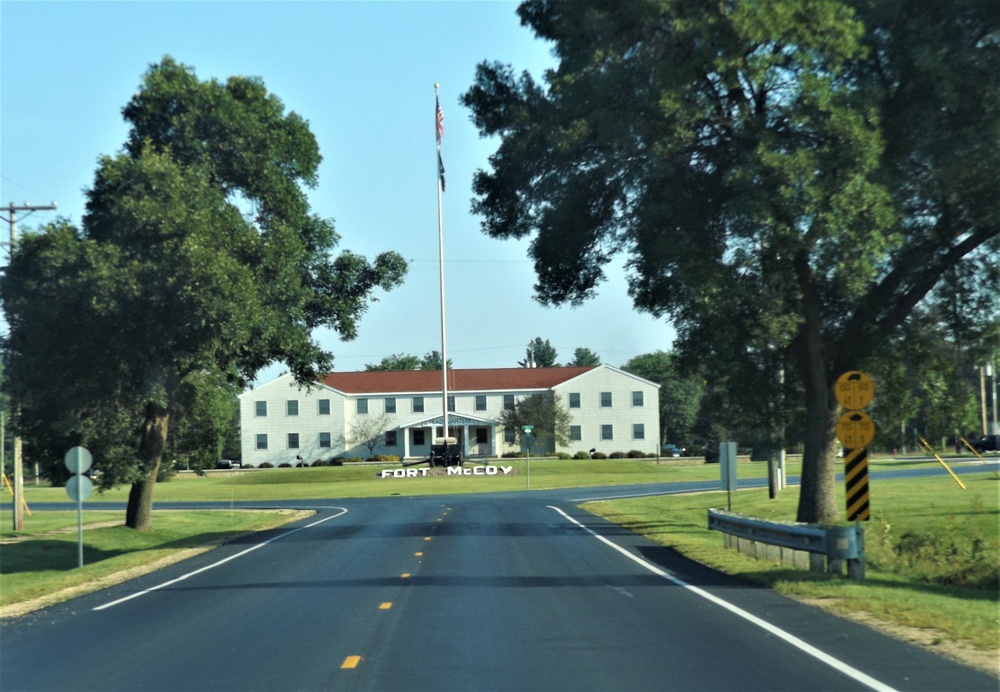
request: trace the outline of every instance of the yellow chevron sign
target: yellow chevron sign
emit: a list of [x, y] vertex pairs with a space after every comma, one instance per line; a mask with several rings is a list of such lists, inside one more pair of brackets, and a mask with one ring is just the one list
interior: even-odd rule
[[845, 476], [847, 515], [847, 521], [866, 521], [870, 519], [869, 485], [868, 480], [868, 460], [866, 447], [856, 449], [845, 450]]

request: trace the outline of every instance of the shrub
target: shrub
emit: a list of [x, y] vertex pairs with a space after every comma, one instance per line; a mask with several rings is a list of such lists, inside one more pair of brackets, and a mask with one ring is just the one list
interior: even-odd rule
[[263, 462], [257, 466], [259, 467], [257, 468], [266, 469], [275, 468], [271, 462]]
[[631, 459], [641, 458], [645, 458], [648, 456], [644, 452], [637, 450], [631, 450], [627, 453], [627, 457]]
[[573, 456], [566, 452], [559, 452], [556, 454], [556, 458], [562, 460], [569, 460], [573, 458]]
[[603, 460], [609, 458], [607, 457], [609, 456], [602, 452], [594, 452], [590, 457], [590, 458]]
[[591, 458], [589, 453], [585, 451], [578, 451], [573, 455], [572, 459], [583, 460], [588, 460]]
[[356, 457], [350, 457], [345, 460], [346, 462], [351, 463], [360, 463], [365, 461], [363, 458], [354, 456]]
[[527, 455], [523, 452], [515, 451], [507, 452], [502, 454], [501, 458], [523, 458]]
[[291, 463], [287, 462], [283, 462], [278, 465], [278, 468], [290, 468], [292, 467]]
[[[609, 454], [608, 457], [610, 459], [621, 459], [626, 458], [625, 452], [616, 451]], [[596, 454], [595, 457], [596, 459]]]

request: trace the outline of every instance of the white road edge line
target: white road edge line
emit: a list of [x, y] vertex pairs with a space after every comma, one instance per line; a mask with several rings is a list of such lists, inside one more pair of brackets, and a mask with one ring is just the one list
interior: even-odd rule
[[93, 608], [94, 611], [100, 611], [164, 588], [243, 556], [280, 539], [313, 527], [340, 516], [348, 512], [346, 508], [338, 508], [341, 512], [281, 534], [221, 560], [188, 573], [174, 579], [102, 605]]
[[727, 610], [761, 628], [829, 666], [871, 689], [881, 692], [897, 692], [893, 688], [822, 651], [793, 635], [766, 621], [698, 587], [689, 584], [641, 558], [635, 555], [589, 528], [557, 507], [549, 505], [549, 507], [591, 535], [653, 573]]

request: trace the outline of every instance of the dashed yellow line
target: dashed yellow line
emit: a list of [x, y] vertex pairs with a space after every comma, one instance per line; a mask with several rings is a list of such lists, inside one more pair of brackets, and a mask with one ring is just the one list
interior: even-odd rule
[[379, 609], [382, 610], [387, 610], [391, 608], [393, 603], [389, 602], [384, 602], [379, 605]]
[[353, 655], [347, 657], [341, 665], [341, 669], [353, 669], [357, 667], [361, 660], [361, 656]]
[[417, 557], [422, 557], [424, 553], [421, 551], [419, 551], [414, 554]]
[[401, 576], [401, 578], [406, 579], [410, 578], [411, 574], [409, 573], [403, 573]]

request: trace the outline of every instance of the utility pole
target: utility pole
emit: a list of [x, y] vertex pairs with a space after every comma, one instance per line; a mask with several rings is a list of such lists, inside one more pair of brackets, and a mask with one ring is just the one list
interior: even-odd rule
[[[22, 531], [24, 527], [23, 472], [22, 449], [22, 443], [19, 435], [14, 435], [13, 440], [13, 494], [13, 531]], [[17, 220], [16, 213], [22, 211], [30, 213], [35, 211], [56, 210], [55, 201], [48, 205], [30, 205], [26, 204], [18, 205], [12, 202], [5, 208], [9, 215], [7, 219], [10, 226], [10, 237], [8, 245], [11, 254], [13, 254], [16, 242], [17, 234], [16, 224]], [[14, 419], [16, 420], [19, 413], [19, 406], [12, 400]]]

